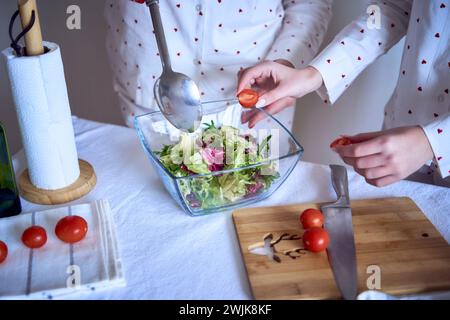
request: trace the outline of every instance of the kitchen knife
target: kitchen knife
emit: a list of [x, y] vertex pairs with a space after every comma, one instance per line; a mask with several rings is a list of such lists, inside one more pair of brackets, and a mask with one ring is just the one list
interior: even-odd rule
[[358, 287], [357, 276], [356, 254], [352, 221], [352, 215], [349, 196], [347, 172], [345, 167], [336, 165], [331, 165], [332, 179], [332, 184], [338, 197], [336, 202], [322, 206], [322, 211], [325, 217], [325, 229], [329, 232], [330, 241], [327, 249], [328, 259], [333, 272], [336, 283], [344, 299], [349, 300], [356, 299]]

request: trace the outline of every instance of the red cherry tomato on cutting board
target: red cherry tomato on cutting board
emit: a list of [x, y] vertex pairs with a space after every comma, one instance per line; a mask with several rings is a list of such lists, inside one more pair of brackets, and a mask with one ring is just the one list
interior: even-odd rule
[[238, 98], [239, 102], [242, 106], [246, 108], [250, 108], [254, 107], [257, 103], [259, 99], [259, 97], [258, 93], [250, 89], [244, 89], [238, 94]]
[[88, 230], [88, 225], [85, 219], [79, 216], [68, 216], [59, 220], [55, 228], [55, 233], [58, 238], [62, 241], [68, 243], [75, 243], [80, 241], [85, 238]]
[[322, 227], [324, 223], [324, 216], [320, 210], [309, 208], [311, 209], [308, 209], [304, 210], [300, 217], [300, 221], [304, 229], [308, 229], [314, 227]]
[[338, 139], [337, 139], [331, 143], [330, 148], [334, 148], [340, 146], [344, 146], [351, 145], [352, 143], [352, 141], [347, 137], [343, 137]]
[[0, 241], [0, 264], [3, 263], [6, 259], [8, 255], [8, 248], [6, 244], [2, 241]]
[[46, 244], [47, 240], [47, 235], [45, 229], [39, 226], [32, 226], [25, 230], [22, 235], [22, 241], [27, 248], [35, 249], [40, 248]]
[[329, 241], [329, 237], [328, 233], [325, 229], [318, 227], [312, 227], [314, 228], [307, 229], [303, 235], [303, 242], [305, 247], [308, 251], [315, 252], [320, 252], [324, 250], [328, 247]]

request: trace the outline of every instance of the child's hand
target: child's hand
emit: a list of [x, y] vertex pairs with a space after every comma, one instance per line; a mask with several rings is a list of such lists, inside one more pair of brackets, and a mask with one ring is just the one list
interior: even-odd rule
[[[323, 81], [322, 77], [318, 71], [310, 66], [305, 69], [298, 70], [280, 63], [268, 61], [242, 71], [239, 75], [237, 93], [246, 88], [254, 87], [259, 89], [260, 97], [257, 107], [267, 106], [263, 109], [272, 114], [277, 113], [288, 107], [293, 105], [296, 99], [321, 87]], [[249, 121], [249, 128], [253, 127], [256, 123], [264, 118], [264, 114], [260, 112], [253, 112], [249, 111], [242, 119], [244, 123]]]
[[334, 147], [333, 150], [339, 154], [345, 163], [354, 167], [355, 171], [364, 177], [368, 183], [378, 187], [382, 187], [394, 183], [407, 177], [416, 171], [434, 157], [433, 152], [426, 136], [421, 127], [417, 126], [411, 127], [404, 127], [378, 132], [360, 134], [352, 137], [348, 137], [352, 143], [351, 145]]

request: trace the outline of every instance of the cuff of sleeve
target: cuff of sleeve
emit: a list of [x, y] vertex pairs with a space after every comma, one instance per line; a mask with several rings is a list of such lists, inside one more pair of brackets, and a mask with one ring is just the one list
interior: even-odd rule
[[[333, 52], [329, 52], [329, 50], [325, 50], [317, 56], [309, 65], [313, 67], [319, 71], [322, 76], [323, 80], [323, 86], [316, 91], [319, 96], [324, 100], [328, 101], [332, 104], [336, 102], [338, 98], [342, 95], [349, 85], [345, 78], [349, 76], [339, 70], [351, 70], [352, 67], [346, 68], [341, 65], [346, 62], [344, 58], [341, 62], [338, 62], [337, 56]], [[334, 63], [340, 63], [339, 69], [333, 66]], [[327, 57], [333, 57], [333, 60]]]
[[424, 126], [421, 126], [430, 144], [435, 157], [433, 161], [440, 174], [442, 178], [446, 178], [450, 176], [450, 144], [443, 142], [445, 141], [449, 141], [447, 136], [449, 135], [448, 130], [444, 130], [441, 126], [442, 125], [441, 121], [436, 121]]

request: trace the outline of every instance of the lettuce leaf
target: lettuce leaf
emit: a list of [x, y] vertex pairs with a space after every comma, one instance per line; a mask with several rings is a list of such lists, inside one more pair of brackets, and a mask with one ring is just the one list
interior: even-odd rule
[[[179, 142], [173, 145], [166, 145], [157, 153], [162, 164], [173, 174], [178, 177], [185, 177], [195, 174], [207, 174], [219, 170], [240, 168], [261, 162], [269, 157], [269, 143], [272, 136], [267, 136], [259, 145], [254, 137], [247, 135], [241, 135], [239, 129], [228, 126], [217, 128], [212, 121], [211, 124], [205, 124], [205, 128], [201, 135], [197, 136], [183, 134]], [[279, 176], [274, 164], [265, 164], [256, 167], [239, 170], [224, 174], [195, 177], [178, 181], [180, 189], [184, 197], [191, 207], [207, 209], [222, 206], [254, 196], [268, 189]]]

